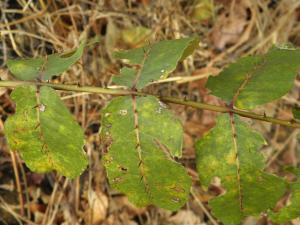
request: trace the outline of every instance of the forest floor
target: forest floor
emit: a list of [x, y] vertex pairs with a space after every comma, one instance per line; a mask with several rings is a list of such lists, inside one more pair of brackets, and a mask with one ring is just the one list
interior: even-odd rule
[[[99, 42], [85, 50], [81, 61], [52, 81], [59, 83], [101, 86], [112, 86], [112, 76], [119, 73], [120, 63], [112, 58], [112, 52], [119, 49], [127, 49], [141, 46], [145, 43], [196, 35], [200, 37], [200, 44], [195, 53], [182, 63], [170, 77], [177, 77], [152, 86], [153, 90], [162, 94], [172, 95], [218, 105], [223, 103], [218, 99], [210, 95], [205, 86], [208, 76], [215, 75], [231, 62], [243, 56], [264, 53], [275, 44], [291, 43], [295, 46], [300, 46], [300, 2], [295, 0], [139, 0], [0, 0], [0, 79], [13, 79], [7, 70], [6, 62], [9, 58], [38, 56], [66, 50], [77, 46], [82, 33], [86, 33], [89, 39], [97, 38]], [[211, 215], [206, 202], [220, 191], [218, 186], [213, 187], [207, 192], [201, 188], [195, 168], [194, 142], [214, 125], [217, 113], [208, 111], [201, 111], [177, 105], [169, 105], [185, 127], [183, 157], [180, 162], [184, 164], [193, 178], [194, 191], [189, 201], [180, 211], [172, 212], [151, 206], [143, 208], [138, 208], [131, 204], [124, 195], [111, 189], [107, 180], [105, 170], [101, 161], [102, 153], [98, 132], [100, 127], [100, 111], [112, 96], [107, 95], [82, 94], [59, 91], [63, 100], [85, 131], [86, 139], [85, 149], [89, 157], [89, 168], [76, 180], [69, 180], [54, 173], [38, 174], [30, 172], [17, 154], [9, 151], [3, 131], [3, 125], [8, 116], [14, 113], [15, 107], [9, 96], [11, 91], [3, 88], [0, 93], [0, 224], [37, 224], [52, 225], [56, 224], [127, 225], [190, 225], [219, 224]], [[269, 145], [261, 149], [266, 159], [268, 171], [280, 174], [282, 164], [298, 165], [300, 158], [300, 151], [297, 138], [297, 130], [261, 122], [252, 121], [253, 126], [263, 133]], [[299, 103], [300, 93], [300, 81], [297, 80], [291, 92], [280, 100], [267, 105], [263, 110], [270, 116], [285, 119], [292, 119], [291, 108]], [[251, 218], [244, 221], [244, 225], [271, 224], [266, 218]], [[292, 224], [300, 224], [300, 220], [293, 220]]]

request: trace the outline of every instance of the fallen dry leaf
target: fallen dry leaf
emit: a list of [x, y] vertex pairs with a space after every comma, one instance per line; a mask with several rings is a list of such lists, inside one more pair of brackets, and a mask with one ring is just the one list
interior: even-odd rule
[[[4, 69], [1, 69], [0, 67], [0, 80], [7, 80], [8, 78], [8, 71]], [[0, 96], [2, 96], [7, 90], [7, 88], [0, 88]]]
[[191, 210], [182, 210], [180, 211], [169, 219], [170, 222], [173, 222], [174, 225], [203, 225], [206, 223], [201, 223], [200, 218], [194, 214]]
[[106, 217], [107, 213], [108, 203], [108, 199], [106, 195], [101, 192], [90, 191], [88, 195], [88, 202], [90, 207], [89, 210], [86, 211], [86, 215], [85, 218], [86, 224], [98, 225], [101, 224]]
[[224, 12], [218, 16], [218, 17], [211, 32], [210, 36], [212, 43], [217, 50], [222, 50], [228, 45], [236, 43], [239, 39], [245, 28], [248, 22], [247, 7], [247, 1], [239, 0], [241, 1], [235, 1], [233, 7], [231, 7], [231, 4], [227, 4]]

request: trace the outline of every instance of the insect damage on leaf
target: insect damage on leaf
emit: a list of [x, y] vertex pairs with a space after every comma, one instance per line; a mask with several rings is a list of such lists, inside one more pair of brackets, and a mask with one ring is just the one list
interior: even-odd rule
[[292, 173], [296, 176], [297, 180], [294, 182], [290, 184], [291, 198], [290, 196], [289, 204], [286, 206], [280, 209], [278, 212], [274, 213], [270, 213], [270, 217], [271, 219], [274, 223], [283, 224], [299, 217], [300, 215], [300, 172], [299, 168], [292, 167], [288, 167], [286, 170]]
[[5, 127], [4, 131], [6, 135], [11, 150], [17, 150], [21, 155], [27, 166], [33, 171], [42, 173], [54, 170], [67, 177], [73, 178], [81, 174], [87, 165], [87, 159], [83, 150], [84, 141], [84, 137], [82, 129], [73, 118], [69, 111], [64, 105], [53, 89], [46, 87], [25, 86], [23, 87], [18, 87], [12, 92], [11, 96], [16, 105], [16, 113], [5, 122]]
[[77, 49], [70, 52], [63, 53], [59, 53], [48, 55], [45, 57], [41, 57], [29, 59], [11, 59], [7, 61], [8, 68], [13, 75], [17, 78], [21, 80], [33, 80], [38, 78], [42, 80], [48, 80], [52, 78], [52, 76], [61, 74], [65, 71], [72, 65], [80, 59], [83, 53], [85, 46], [85, 41], [82, 41]]
[[105, 139], [109, 138], [111, 142], [108, 152], [104, 157], [106, 168], [111, 185], [118, 190], [127, 194], [130, 200], [138, 206], [144, 206], [153, 204], [166, 209], [175, 210], [181, 207], [187, 200], [191, 183], [191, 179], [187, 174], [184, 168], [170, 157], [170, 155], [180, 157], [181, 153], [183, 134], [182, 127], [179, 121], [175, 119], [171, 112], [154, 97], [127, 97], [114, 98], [102, 112], [102, 123], [101, 136]]
[[[226, 114], [218, 117], [217, 124], [210, 132], [197, 142], [196, 147], [196, 152], [197, 168], [201, 184], [207, 187], [214, 177], [219, 177], [226, 192], [222, 195], [210, 200], [209, 204], [212, 209], [213, 214], [226, 225], [236, 225], [240, 223], [243, 218], [250, 215], [255, 216], [273, 207], [285, 191], [286, 186], [284, 181], [274, 175], [263, 172], [264, 163], [262, 155], [256, 151], [264, 144], [264, 139], [257, 133], [253, 131], [236, 116]], [[223, 209], [226, 205], [226, 210]]]

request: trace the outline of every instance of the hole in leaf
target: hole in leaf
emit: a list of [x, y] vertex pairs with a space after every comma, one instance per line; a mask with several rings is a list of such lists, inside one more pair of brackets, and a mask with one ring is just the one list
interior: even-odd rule
[[118, 169], [122, 172], [127, 172], [129, 170], [125, 167], [120, 165], [118, 165]]

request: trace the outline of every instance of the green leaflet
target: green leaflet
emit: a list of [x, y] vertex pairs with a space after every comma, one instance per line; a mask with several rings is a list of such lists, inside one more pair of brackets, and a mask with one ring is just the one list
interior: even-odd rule
[[85, 41], [82, 41], [78, 48], [71, 52], [62, 54], [60, 53], [48, 55], [47, 57], [42, 58], [42, 57], [31, 59], [11, 59], [7, 61], [7, 65], [11, 73], [17, 78], [21, 80], [32, 80], [38, 78], [44, 80], [48, 80], [52, 78], [52, 76], [61, 74], [68, 69], [72, 65], [81, 58], [85, 45]]
[[296, 175], [297, 179], [297, 181], [291, 184], [291, 188], [292, 194], [289, 205], [282, 208], [279, 212], [275, 213], [270, 213], [270, 217], [273, 222], [281, 224], [285, 223], [294, 219], [300, 217], [300, 170], [297, 168], [292, 167], [288, 168], [288, 170]]
[[33, 171], [41, 173], [56, 170], [66, 177], [73, 178], [81, 174], [87, 165], [87, 160], [83, 150], [84, 141], [84, 137], [82, 129], [76, 122], [68, 110], [64, 105], [54, 90], [48, 87], [40, 87], [40, 91], [38, 95], [36, 86], [26, 86], [22, 87], [18, 87], [12, 92], [11, 97], [16, 104], [16, 113], [6, 121], [4, 130], [11, 150], [18, 150], [29, 168]]
[[290, 49], [274, 48], [266, 54], [261, 56], [251, 56], [239, 59], [237, 62], [230, 65], [216, 77], [210, 77], [207, 84], [207, 88], [211, 90], [213, 94], [229, 102], [235, 100], [235, 106], [244, 109], [252, 109], [259, 105], [261, 105], [277, 99], [283, 96], [292, 88], [294, 80], [300, 67], [300, 49]]
[[[171, 72], [175, 70], [177, 65], [179, 61], [184, 59], [193, 52], [193, 51], [197, 46], [199, 42], [199, 39], [195, 37], [191, 38], [186, 38], [174, 40], [169, 40], [161, 41], [152, 45], [120, 52], [115, 52], [115, 57], [119, 59], [124, 59], [128, 60], [130, 64], [139, 65], [139, 69], [136, 71], [132, 71], [135, 75], [126, 76], [126, 79], [121, 76], [117, 76], [113, 79], [117, 84], [127, 86], [131, 84], [130, 86], [135, 86], [136, 84], [137, 89], [141, 89], [147, 85], [151, 82], [159, 79], [166, 78]], [[124, 76], [129, 74], [123, 74]]]
[[297, 107], [293, 109], [292, 112], [295, 119], [300, 120], [300, 108]]
[[60, 74], [67, 70], [68, 68], [80, 59], [83, 53], [85, 45], [85, 41], [82, 41], [78, 48], [74, 51], [68, 54], [57, 54], [49, 55], [46, 60], [45, 68], [44, 72], [43, 79], [47, 80], [51, 79], [52, 76]]
[[183, 166], [172, 160], [173, 156], [181, 156], [183, 133], [181, 124], [155, 97], [118, 97], [112, 100], [102, 112], [102, 123], [101, 135], [103, 139], [111, 142], [107, 153], [104, 157], [105, 164], [111, 185], [116, 189], [127, 194], [130, 200], [138, 206], [145, 206], [149, 204], [153, 204], [171, 210], [175, 210], [179, 208], [187, 201], [191, 184], [191, 179], [187, 174]]
[[39, 71], [40, 71], [43, 64], [43, 59], [41, 58], [35, 58], [33, 59], [11, 59], [7, 60], [7, 64], [8, 68], [13, 75], [17, 78], [21, 80], [32, 80], [38, 77]]
[[256, 151], [264, 144], [264, 140], [261, 135], [251, 130], [248, 125], [240, 121], [237, 116], [231, 116], [225, 114], [218, 117], [217, 124], [210, 132], [197, 142], [196, 146], [197, 168], [199, 174], [201, 185], [208, 186], [214, 177], [220, 177], [222, 185], [226, 190], [226, 193], [213, 199], [209, 203], [212, 209], [213, 214], [226, 225], [234, 225], [239, 224], [244, 217], [251, 215], [255, 216], [273, 207], [281, 196], [285, 193], [286, 183], [280, 178], [262, 171], [264, 165], [264, 161], [262, 155]]
[[120, 70], [120, 75], [118, 76], [113, 76], [112, 81], [117, 85], [130, 87], [132, 85], [132, 81], [135, 79], [136, 75], [136, 70], [131, 68], [125, 67]]

